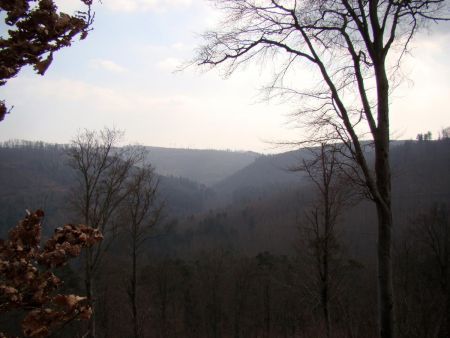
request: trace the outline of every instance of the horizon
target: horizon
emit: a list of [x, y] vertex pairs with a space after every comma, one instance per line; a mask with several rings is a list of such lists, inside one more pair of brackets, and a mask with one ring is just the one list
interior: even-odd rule
[[[264, 156], [276, 155], [291, 152], [298, 150], [317, 147], [315, 146], [296, 146], [295, 144], [289, 145], [284, 144], [279, 146], [279, 148], [283, 147], [284, 149], [277, 152], [260, 152], [252, 150], [240, 149], [231, 149], [227, 148], [223, 149], [217, 148], [199, 148], [181, 147], [173, 146], [175, 147], [143, 144], [133, 144], [125, 143], [121, 142], [117, 147], [119, 148], [133, 146], [158, 149], [169, 150], [205, 151], [226, 152], [237, 153], [251, 153]], [[11, 142], [12, 143], [16, 142], [33, 143], [42, 143], [49, 146], [69, 146], [70, 142], [66, 143], [52, 142], [47, 142], [43, 140], [29, 139], [9, 139], [4, 141], [0, 141], [0, 146], [6, 145]], [[390, 142], [406, 142], [410, 141], [415, 142], [421, 142], [416, 139], [391, 139]], [[432, 139], [426, 141], [439, 141], [440, 137], [436, 138], [434, 134], [432, 134]]]

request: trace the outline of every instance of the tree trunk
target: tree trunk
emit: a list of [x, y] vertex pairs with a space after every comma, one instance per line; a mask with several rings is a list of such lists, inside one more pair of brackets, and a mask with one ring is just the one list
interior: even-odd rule
[[[331, 337], [331, 325], [329, 303], [330, 296], [329, 273], [330, 248], [330, 223], [329, 210], [326, 210], [325, 217], [325, 228], [323, 241], [322, 264], [322, 269], [321, 285], [322, 283], [321, 292], [321, 298], [322, 308], [324, 319], [326, 331], [326, 337], [329, 338]], [[328, 202], [326, 199], [326, 208], [328, 208]], [[327, 199], [328, 197], [327, 193], [326, 195]]]
[[88, 333], [87, 338], [96, 338], [95, 311], [94, 288], [93, 272], [92, 265], [92, 252], [91, 248], [86, 250], [85, 263], [85, 282], [86, 296], [88, 300], [92, 310], [92, 314], [88, 322]]
[[[323, 256], [323, 280], [322, 301], [324, 316], [326, 327], [326, 337], [329, 338], [331, 337], [331, 324], [329, 306], [329, 301], [330, 297], [329, 292], [329, 272], [330, 248], [331, 244], [330, 242], [332, 233], [331, 214], [330, 192], [330, 188], [329, 184], [332, 176], [324, 176], [324, 188], [325, 216], [324, 222], [325, 224]], [[322, 165], [323, 171], [326, 175], [327, 170], [326, 155], [324, 150], [324, 146], [322, 144]]]
[[139, 334], [138, 329], [137, 306], [136, 302], [137, 296], [137, 270], [136, 272], [137, 257], [136, 248], [134, 244], [133, 248], [132, 259], [132, 266], [131, 289], [131, 294], [130, 294], [132, 309], [133, 338], [138, 338]]
[[[445, 319], [444, 327], [445, 325], [444, 333], [443, 337], [450, 337], [450, 265], [450, 237], [449, 228], [450, 226], [448, 216], [447, 209], [443, 209], [442, 214], [442, 219], [441, 221], [444, 228], [444, 260], [443, 265], [444, 269], [443, 274], [443, 291], [445, 299]], [[441, 207], [444, 208], [444, 206]]]
[[325, 321], [326, 331], [326, 337], [329, 338], [331, 337], [331, 325], [329, 311], [328, 294], [328, 290], [325, 284], [322, 290], [322, 300], [323, 312]]
[[265, 337], [270, 338], [271, 334], [271, 299], [269, 282], [267, 279], [266, 284], [264, 287], [264, 299], [265, 325]]
[[445, 294], [445, 315], [444, 322], [445, 320], [444, 327], [444, 333], [442, 337], [450, 337], [450, 292], [448, 284], [448, 279], [444, 290]]
[[237, 304], [235, 308], [234, 321], [234, 338], [240, 338], [240, 317], [241, 315], [240, 310], [240, 306], [238, 305]]
[[331, 324], [329, 308], [329, 300], [328, 279], [328, 271], [326, 271], [321, 294], [323, 311], [324, 318], [326, 329], [326, 337], [329, 338], [331, 337]]
[[395, 337], [395, 319], [393, 297], [392, 268], [391, 254], [392, 240], [392, 215], [390, 210], [377, 205], [378, 215], [378, 266], [379, 298], [380, 338], [391, 338]]
[[389, 142], [380, 142], [385, 144], [378, 145], [376, 152], [376, 161], [377, 185], [381, 200], [376, 201], [378, 221], [378, 288], [379, 310], [379, 329], [381, 338], [394, 338], [396, 335], [395, 324], [395, 315], [393, 293], [392, 259], [391, 260], [393, 223], [391, 201], [390, 173], [389, 162]]
[[377, 129], [374, 135], [375, 152], [376, 195], [374, 197], [377, 210], [378, 226], [378, 280], [379, 322], [380, 338], [394, 338], [396, 334], [395, 312], [394, 308], [393, 291], [392, 258], [391, 260], [393, 222], [391, 200], [391, 181], [390, 160], [389, 156], [390, 150], [389, 95], [389, 81], [387, 77], [385, 63], [386, 61], [382, 46], [382, 37], [378, 36], [375, 42], [377, 52], [373, 59], [374, 60], [375, 74], [377, 85]]

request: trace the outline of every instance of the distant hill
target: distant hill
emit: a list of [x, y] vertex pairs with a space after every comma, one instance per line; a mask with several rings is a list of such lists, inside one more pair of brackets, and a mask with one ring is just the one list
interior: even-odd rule
[[[309, 182], [305, 173], [294, 169], [300, 167], [302, 162], [311, 158], [312, 152], [308, 149], [303, 148], [292, 151], [271, 155], [262, 155], [255, 159], [252, 163], [217, 183], [212, 187], [221, 198], [217, 205], [232, 202], [244, 202], [252, 199], [259, 198], [272, 194], [277, 191], [283, 190], [294, 187], [301, 187]], [[392, 157], [392, 162], [397, 168], [397, 148], [405, 143], [405, 141], [391, 141]], [[367, 146], [368, 157], [370, 161], [372, 148]], [[413, 148], [418, 147], [411, 143]], [[420, 162], [420, 159], [415, 160]]]
[[[68, 208], [68, 198], [75, 180], [74, 173], [67, 163], [64, 146], [60, 145], [51, 145], [40, 142], [17, 143], [13, 146], [0, 146], [0, 235], [4, 235], [5, 231], [15, 224], [24, 214], [26, 208], [32, 209], [41, 208], [45, 210], [47, 215], [46, 222], [51, 227], [61, 225], [60, 222], [74, 221]], [[160, 197], [166, 201], [167, 211], [172, 216], [196, 213], [205, 209], [206, 202], [213, 193], [210, 189], [203, 185], [186, 178], [160, 175]]]
[[310, 151], [303, 149], [299, 150], [273, 155], [264, 155], [257, 158], [250, 164], [214, 185], [213, 188], [219, 196], [236, 202], [240, 200], [245, 200], [256, 196], [270, 194], [274, 190], [283, 189], [287, 186], [292, 185], [299, 185], [303, 183], [304, 173], [292, 171], [301, 164], [303, 159], [306, 159], [311, 156]]
[[[257, 158], [253, 163], [214, 186], [216, 196], [227, 193], [232, 197], [220, 207], [186, 219], [175, 246], [183, 248], [188, 252], [193, 248], [214, 247], [232, 248], [252, 255], [265, 250], [285, 254], [292, 253], [295, 243], [300, 237], [298, 229], [307, 208], [315, 197], [317, 192], [308, 179], [299, 173], [292, 173], [285, 170], [299, 162], [302, 156], [309, 156], [304, 150]], [[450, 206], [450, 140], [416, 142], [412, 141], [396, 142], [391, 147], [392, 197], [395, 229], [394, 233], [397, 238], [410, 231], [412, 220], [420, 213], [437, 204]], [[348, 207], [343, 214], [339, 226], [339, 233], [347, 249], [356, 257], [374, 258], [377, 233], [375, 204], [365, 199]]]
[[199, 183], [210, 186], [224, 179], [230, 175], [252, 163], [260, 154], [253, 152], [226, 151], [216, 150], [182, 149], [154, 147], [145, 147], [148, 151], [148, 160], [156, 169], [159, 174], [167, 176], [175, 176], [184, 177]]
[[[219, 210], [227, 210], [228, 217], [219, 216], [220, 222], [226, 228], [231, 227], [238, 232], [247, 228], [244, 242], [252, 241], [254, 235], [261, 239], [254, 242], [255, 249], [264, 248], [263, 243], [271, 243], [267, 248], [283, 247], [284, 241], [292, 237], [296, 230], [296, 220], [301, 214], [302, 204], [314, 195], [309, 181], [303, 173], [289, 171], [310, 155], [309, 151], [301, 149], [276, 155], [258, 156], [254, 152], [243, 156], [247, 160], [250, 156], [257, 156], [246, 166], [231, 174], [210, 187], [182, 177], [170, 176], [160, 176], [161, 194], [166, 201], [168, 214], [181, 220], [193, 219], [184, 225], [194, 224], [203, 219], [202, 214], [209, 214], [207, 223], [215, 226], [216, 213], [224, 214]], [[58, 145], [30, 144], [24, 146], [0, 147], [0, 236], [24, 214], [25, 208], [44, 208], [49, 216], [45, 223], [55, 226], [61, 222], [71, 220], [66, 207], [68, 194], [75, 178], [66, 163], [63, 147]], [[450, 140], [418, 142], [414, 141], [398, 142], [391, 149], [393, 188], [393, 201], [395, 208], [395, 217], [407, 223], [413, 213], [430, 204], [450, 201]], [[167, 155], [175, 168], [176, 163], [193, 163], [194, 153], [200, 158], [213, 158], [215, 165], [204, 162], [195, 163], [199, 171], [195, 174], [204, 182], [223, 175], [226, 170], [231, 171], [231, 165], [219, 175], [214, 172], [218, 163], [226, 163], [240, 157], [239, 153], [204, 151], [194, 151], [174, 149], [165, 149], [160, 152], [161, 158]], [[373, 209], [372, 205], [367, 209], [368, 202], [349, 213], [347, 229], [355, 229], [355, 236], [359, 236], [362, 223], [367, 224], [368, 211]], [[185, 173], [195, 167], [186, 164], [187, 168], [178, 168]], [[221, 232], [215, 231], [219, 239]], [[210, 232], [204, 229], [204, 236]], [[230, 236], [230, 242], [237, 242]], [[176, 154], [181, 154], [178, 162]]]

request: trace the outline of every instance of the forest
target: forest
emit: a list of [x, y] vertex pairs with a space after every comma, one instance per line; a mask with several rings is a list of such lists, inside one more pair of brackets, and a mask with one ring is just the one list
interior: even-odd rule
[[[450, 129], [446, 109], [448, 88], [446, 46], [450, 8], [449, 0], [213, 0], [211, 8], [189, 0], [130, 0], [124, 1], [0, 0], [2, 27], [0, 38], [0, 88], [5, 89], [0, 107], [0, 163], [0, 338], [17, 337], [214, 337], [317, 337], [442, 338], [450, 336]], [[279, 103], [280, 111], [289, 106], [288, 122], [298, 133], [295, 138], [271, 142], [291, 150], [268, 154], [251, 151], [216, 150], [211, 144], [227, 145], [221, 149], [252, 149], [257, 131], [269, 134], [274, 120], [266, 116]], [[270, 106], [242, 104], [241, 98], [251, 94], [254, 82], [265, 82], [258, 92]], [[228, 78], [242, 73], [233, 94], [212, 79], [211, 74]], [[194, 26], [203, 31], [187, 57], [186, 32]], [[421, 70], [413, 74], [421, 89], [414, 91], [407, 72], [416, 65]], [[100, 12], [106, 35], [99, 39], [94, 29]], [[168, 69], [189, 79], [167, 81]], [[93, 50], [68, 48], [79, 39]], [[193, 77], [193, 69], [211, 72], [202, 80]], [[188, 146], [146, 146], [147, 144], [201, 144], [199, 148]], [[53, 58], [56, 54], [67, 57], [67, 64]], [[422, 54], [416, 61], [412, 53], [418, 48]], [[172, 15], [170, 28], [162, 19]], [[34, 75], [46, 76], [36, 83]]]
[[[291, 170], [311, 153], [305, 149], [276, 155], [259, 155], [249, 164], [223, 178], [220, 182], [206, 186], [182, 177], [154, 175], [158, 180], [158, 203], [163, 202], [163, 214], [140, 249], [136, 274], [136, 304], [138, 336], [146, 337], [325, 337], [328, 324], [331, 337], [376, 337], [376, 260], [375, 209], [361, 197], [354, 197], [351, 205], [342, 206], [334, 225], [328, 265], [327, 298], [328, 320], [323, 319], [323, 270], [320, 263], [320, 243], [324, 238], [311, 232], [311, 224], [306, 221], [320, 197], [317, 189], [306, 173]], [[400, 337], [444, 337], [448, 313], [448, 272], [450, 180], [448, 169], [450, 161], [450, 138], [435, 140], [405, 141], [392, 144], [393, 193], [396, 222], [394, 255], [397, 317]], [[1, 208], [1, 237], [24, 215], [24, 207], [45, 210], [43, 230], [47, 239], [60, 224], [77, 222], [76, 212], [70, 202], [70, 192], [77, 187], [77, 173], [69, 164], [70, 146], [38, 142], [10, 141], [0, 146]], [[112, 232], [104, 232], [105, 240], [112, 240], [95, 272], [95, 302], [97, 336], [126, 338], [133, 330], [132, 302], [130, 296], [130, 278], [132, 270], [132, 235], [125, 222]], [[76, 260], [56, 271], [65, 282], [61, 288], [66, 292], [84, 295], [83, 260]], [[20, 334], [20, 318], [24, 315], [20, 311], [2, 315], [1, 328], [10, 335]], [[82, 337], [86, 323], [75, 321], [54, 333], [59, 337]], [[226, 161], [232, 161], [233, 153], [204, 153], [204, 161], [223, 155]], [[167, 149], [166, 159], [172, 156], [175, 164], [179, 151]], [[119, 220], [121, 210], [119, 206], [112, 217]], [[199, 155], [193, 149], [191, 156], [195, 158]]]

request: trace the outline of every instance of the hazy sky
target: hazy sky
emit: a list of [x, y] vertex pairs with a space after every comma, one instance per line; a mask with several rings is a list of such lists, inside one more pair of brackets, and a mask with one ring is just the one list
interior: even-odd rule
[[[258, 90], [269, 78], [258, 65], [235, 73], [231, 78], [224, 80], [217, 71], [203, 73], [193, 68], [183, 72], [172, 73], [181, 61], [192, 58], [194, 49], [201, 42], [197, 35], [217, 22], [217, 15], [204, 0], [105, 0], [95, 6], [96, 14], [94, 29], [86, 39], [55, 54], [53, 63], [43, 78], [26, 69], [0, 89], [0, 97], [14, 106], [13, 113], [0, 123], [0, 141], [11, 139], [43, 140], [49, 142], [68, 142], [81, 128], [99, 129], [105, 126], [126, 130], [126, 142], [168, 147], [211, 148], [272, 152], [274, 147], [270, 142], [299, 139], [300, 132], [289, 125], [287, 116], [295, 107], [277, 102], [262, 102]], [[419, 36], [403, 69], [409, 78], [396, 92], [392, 109], [392, 133], [394, 138], [409, 139], [421, 132], [431, 130], [435, 136], [441, 128], [450, 126], [450, 30], [448, 25], [436, 32]], [[73, 0], [59, 0], [63, 9], [73, 10], [79, 1]]]

